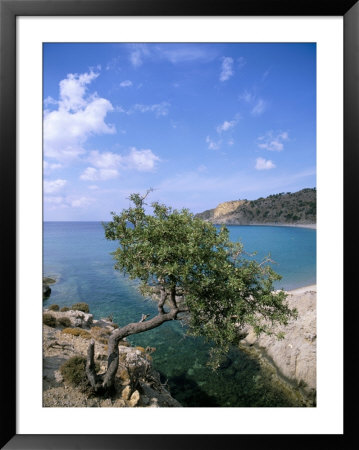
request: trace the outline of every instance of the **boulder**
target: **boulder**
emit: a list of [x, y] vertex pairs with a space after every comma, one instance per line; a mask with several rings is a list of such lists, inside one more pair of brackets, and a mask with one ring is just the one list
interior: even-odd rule
[[51, 294], [51, 289], [48, 285], [44, 284], [43, 285], [43, 298], [49, 298]]
[[137, 390], [133, 392], [129, 400], [128, 401], [128, 406], [133, 407], [137, 406], [138, 403], [140, 399], [140, 395], [138, 391], [139, 390]]

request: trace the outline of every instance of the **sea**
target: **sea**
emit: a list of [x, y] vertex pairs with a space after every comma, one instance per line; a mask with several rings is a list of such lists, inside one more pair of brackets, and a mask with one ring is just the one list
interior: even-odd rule
[[[152, 355], [154, 368], [160, 373], [162, 382], [167, 386], [173, 396], [185, 407], [274, 407], [303, 406], [301, 402], [279, 383], [273, 373], [261, 366], [256, 357], [233, 347], [225, 363], [216, 372], [207, 366], [210, 344], [199, 338], [189, 337], [181, 322], [171, 321], [153, 330], [128, 338], [132, 345], [157, 348]], [[87, 302], [95, 319], [110, 317], [120, 326], [139, 321], [142, 314], [156, 315], [156, 305], [154, 301], [143, 297], [138, 291], [138, 282], [130, 279], [114, 269], [114, 261], [111, 253], [117, 248], [117, 242], [105, 240], [102, 222], [43, 222], [43, 276], [56, 277], [57, 283], [51, 286], [51, 296], [43, 304], [44, 308], [56, 302], [60, 307], [69, 306], [77, 302]], [[283, 277], [275, 284], [275, 288], [289, 290], [316, 283], [316, 230], [296, 227], [254, 226], [228, 226], [231, 241], [241, 241], [248, 256], [260, 260], [270, 254], [273, 269]]]

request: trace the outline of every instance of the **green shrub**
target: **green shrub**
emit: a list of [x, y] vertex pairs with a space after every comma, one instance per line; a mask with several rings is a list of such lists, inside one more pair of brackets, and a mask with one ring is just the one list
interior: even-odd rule
[[51, 315], [52, 314], [45, 314], [47, 313], [43, 314], [43, 324], [44, 324], [51, 327], [55, 327], [57, 326], [57, 322], [56, 318]]
[[71, 320], [67, 317], [61, 317], [57, 319], [59, 325], [60, 325], [64, 327], [71, 327], [72, 325]]
[[52, 311], [59, 311], [59, 305], [55, 304], [51, 304], [53, 305], [50, 305], [48, 309]]
[[72, 309], [75, 310], [81, 311], [85, 313], [89, 313], [89, 307], [87, 303], [81, 302], [79, 302], [72, 305]]
[[[60, 368], [60, 372], [63, 377], [64, 381], [69, 384], [76, 387], [80, 387], [83, 392], [90, 391], [90, 388], [86, 374], [85, 368], [86, 366], [86, 358], [80, 355], [76, 355], [67, 360]], [[95, 366], [96, 373], [100, 370], [100, 365], [96, 361]]]
[[60, 368], [61, 375], [63, 376], [65, 382], [74, 386], [86, 385], [87, 379], [85, 369], [86, 365], [86, 361], [85, 357], [81, 356], [73, 356], [63, 364]]
[[70, 310], [70, 308], [66, 306], [63, 307], [59, 310], [62, 312], [66, 312]]

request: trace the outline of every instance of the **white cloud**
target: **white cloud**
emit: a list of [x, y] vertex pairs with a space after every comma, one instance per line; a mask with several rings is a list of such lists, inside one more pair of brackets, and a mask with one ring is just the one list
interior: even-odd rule
[[172, 64], [176, 64], [197, 61], [203, 63], [209, 62], [217, 57], [217, 52], [212, 48], [205, 46], [190, 44], [159, 44], [151, 47], [145, 44], [133, 44], [129, 46], [130, 54], [130, 62], [134, 67], [138, 67], [142, 65], [145, 59], [160, 60], [166, 60]]
[[66, 200], [70, 203], [71, 206], [76, 208], [79, 207], [84, 207], [88, 206], [93, 203], [94, 199], [86, 197], [79, 197], [81, 198], [70, 199]]
[[189, 45], [182, 45], [164, 44], [156, 47], [155, 50], [158, 57], [166, 59], [170, 62], [174, 64], [190, 62], [198, 61], [201, 62], [209, 62], [215, 58], [215, 52], [208, 47], [202, 46], [198, 46], [193, 44]]
[[44, 201], [47, 203], [54, 204], [58, 204], [56, 205], [63, 203], [64, 199], [63, 197], [59, 196], [44, 196]]
[[233, 146], [234, 144], [234, 139], [229, 139], [227, 143], [229, 146]]
[[50, 163], [44, 160], [43, 163], [44, 172], [46, 173], [50, 173], [53, 170], [59, 169], [63, 167], [62, 164], [56, 163]]
[[252, 103], [254, 101], [255, 97], [255, 95], [247, 90], [245, 90], [239, 97], [239, 99], [245, 101], [247, 103]]
[[251, 105], [251, 115], [256, 117], [259, 116], [264, 113], [264, 112], [267, 108], [267, 102], [262, 98], [258, 97], [256, 93], [252, 91], [244, 90], [242, 94], [238, 96], [240, 101], [241, 100], [250, 105]]
[[132, 81], [129, 80], [125, 80], [120, 83], [120, 87], [129, 87], [133, 85]]
[[155, 167], [156, 162], [161, 159], [157, 156], [149, 149], [138, 150], [134, 147], [132, 147], [128, 156], [124, 157], [124, 163], [126, 168], [130, 169], [134, 169], [140, 171], [152, 171]]
[[66, 185], [67, 181], [67, 180], [62, 179], [58, 179], [52, 181], [44, 180], [43, 186], [44, 188], [44, 192], [45, 194], [49, 194], [57, 192], [60, 190]]
[[131, 53], [130, 58], [130, 60], [132, 64], [134, 67], [139, 67], [141, 64], [142, 66], [142, 55], [140, 51], [139, 50], [135, 50]]
[[262, 114], [265, 110], [267, 105], [266, 106], [266, 102], [263, 99], [259, 98], [256, 102], [254, 106], [251, 111], [251, 114], [254, 116], [258, 116]]
[[86, 181], [103, 181], [115, 178], [119, 175], [119, 173], [117, 169], [100, 169], [92, 167], [87, 167], [84, 172], [80, 175], [80, 179]]
[[61, 161], [71, 159], [77, 157], [85, 152], [83, 145], [89, 137], [94, 134], [112, 134], [116, 131], [114, 126], [105, 123], [105, 119], [108, 112], [113, 110], [111, 103], [106, 99], [98, 97], [97, 94], [86, 96], [87, 86], [99, 75], [91, 71], [89, 73], [79, 74], [69, 74], [66, 79], [60, 81], [60, 92], [58, 105], [58, 109], [46, 113], [44, 117], [44, 152], [47, 157], [55, 158]]
[[240, 69], [243, 68], [246, 64], [246, 59], [243, 57], [239, 57], [237, 61], [238, 65], [239, 70]]
[[77, 74], [68, 74], [66, 79], [61, 80], [59, 84], [60, 88], [60, 107], [68, 111], [78, 111], [86, 106], [86, 101], [84, 98], [86, 91], [86, 86], [99, 76], [99, 74], [91, 71], [89, 73]]
[[221, 143], [221, 141], [217, 141], [217, 142], [212, 140], [208, 135], [206, 138], [206, 142], [208, 145], [208, 149], [212, 150], [216, 150], [220, 149]]
[[267, 170], [272, 169], [276, 167], [274, 163], [270, 160], [267, 160], [263, 158], [260, 157], [256, 159], [256, 163], [255, 168], [258, 170]]
[[232, 76], [234, 75], [233, 66], [233, 59], [230, 57], [223, 57], [222, 59], [222, 63], [220, 77], [220, 81], [222, 81], [222, 82], [227, 80]]
[[131, 114], [136, 111], [138, 111], [142, 113], [151, 112], [155, 113], [156, 117], [165, 116], [167, 116], [169, 112], [170, 103], [164, 101], [158, 104], [148, 105], [139, 104], [135, 104], [127, 113], [127, 114]]
[[96, 185], [90, 185], [89, 184], [88, 189], [92, 190], [96, 190], [100, 188]]
[[269, 68], [263, 73], [262, 77], [262, 81], [264, 81], [268, 76], [271, 70], [271, 68]]
[[76, 208], [80, 208], [88, 206], [94, 202], [95, 200], [92, 198], [84, 196], [80, 197], [66, 196], [68, 197], [56, 196], [44, 196], [44, 202], [48, 204], [49, 210], [62, 209], [71, 207]]
[[118, 167], [120, 164], [123, 158], [121, 155], [115, 153], [109, 152], [107, 152], [101, 153], [96, 150], [90, 152], [90, 156], [88, 157], [88, 161], [93, 165], [98, 168], [102, 168], [106, 169]]
[[119, 177], [120, 170], [123, 170], [152, 171], [155, 167], [156, 163], [160, 161], [160, 158], [149, 149], [144, 149], [138, 150], [134, 147], [132, 147], [127, 155], [121, 155], [109, 152], [101, 153], [97, 151], [91, 151], [88, 161], [95, 167], [87, 167], [84, 172], [80, 175], [80, 179], [86, 181], [103, 181]]
[[150, 52], [148, 46], [145, 44], [132, 44], [130, 47], [130, 60], [131, 64], [135, 67], [140, 67], [143, 63], [143, 59], [147, 56], [149, 56]]
[[264, 135], [259, 137], [258, 140], [258, 144], [257, 144], [259, 148], [271, 151], [282, 151], [284, 148], [284, 142], [288, 140], [289, 136], [288, 132], [279, 132], [275, 134], [274, 135], [273, 131], [269, 131]]
[[221, 132], [227, 131], [232, 128], [237, 124], [238, 120], [235, 119], [230, 121], [225, 121], [216, 128], [216, 129], [218, 133], [223, 133]]
[[45, 108], [46, 108], [51, 105], [57, 105], [58, 103], [57, 101], [50, 96], [49, 96], [44, 100], [44, 104]]

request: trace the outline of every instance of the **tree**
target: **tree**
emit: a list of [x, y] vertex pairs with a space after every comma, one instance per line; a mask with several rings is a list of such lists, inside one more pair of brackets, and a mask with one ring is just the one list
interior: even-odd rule
[[285, 291], [273, 291], [273, 282], [282, 278], [270, 268], [268, 258], [259, 263], [245, 254], [242, 244], [230, 242], [228, 229], [224, 226], [219, 230], [212, 224], [196, 217], [186, 209], [176, 210], [156, 202], [151, 204], [153, 214], [147, 214], [145, 208], [147, 195], [131, 194], [130, 199], [133, 205], [119, 214], [112, 213], [112, 220], [105, 225], [105, 238], [119, 241], [119, 246], [113, 254], [116, 268], [129, 276], [140, 281], [140, 288], [143, 295], [155, 295], [158, 301], [157, 315], [152, 318], [143, 315], [140, 321], [114, 330], [109, 339], [107, 372], [103, 376], [96, 375], [94, 360], [94, 340], [89, 345], [86, 370], [89, 381], [95, 390], [109, 390], [113, 385], [119, 362], [119, 342], [128, 336], [150, 330], [168, 321], [185, 319], [189, 335], [204, 337], [213, 344], [210, 363], [215, 368], [219, 366], [221, 359], [229, 349], [230, 345], [236, 345], [243, 337], [243, 331], [246, 326], [251, 325], [257, 334], [264, 333], [271, 334], [273, 324], [287, 324], [289, 319], [297, 314], [287, 306]]

